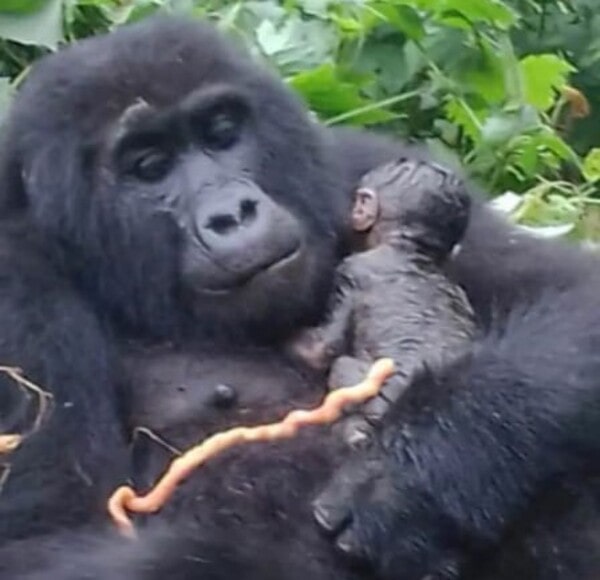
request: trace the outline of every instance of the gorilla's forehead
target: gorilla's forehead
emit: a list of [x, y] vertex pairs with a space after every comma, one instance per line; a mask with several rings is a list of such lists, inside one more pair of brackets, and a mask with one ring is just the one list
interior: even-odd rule
[[[46, 121], [69, 125], [69, 121], [80, 130], [93, 132], [137, 100], [141, 99], [156, 107], [167, 107], [180, 102], [198, 88], [216, 82], [235, 82], [236, 86], [249, 88], [266, 83], [276, 85], [253, 62], [208, 24], [171, 18], [154, 18], [144, 22], [124, 27], [108, 35], [84, 40], [42, 60], [30, 75], [19, 97], [23, 107], [29, 111], [39, 111]], [[69, 117], [65, 117], [64, 111], [69, 111]]]

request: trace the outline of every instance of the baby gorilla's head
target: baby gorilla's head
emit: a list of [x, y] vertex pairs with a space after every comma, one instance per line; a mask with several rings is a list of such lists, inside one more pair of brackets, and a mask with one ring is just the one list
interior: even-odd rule
[[359, 236], [366, 247], [371, 248], [381, 244], [396, 244], [410, 241], [420, 249], [445, 257], [462, 238], [468, 224], [471, 200], [462, 180], [448, 170], [438, 165], [402, 159], [381, 166], [365, 175], [355, 194], [351, 217], [352, 228]]

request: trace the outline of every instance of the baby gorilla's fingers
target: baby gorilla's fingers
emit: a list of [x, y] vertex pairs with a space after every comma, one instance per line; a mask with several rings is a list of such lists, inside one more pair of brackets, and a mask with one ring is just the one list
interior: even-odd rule
[[375, 426], [381, 422], [389, 407], [389, 403], [382, 397], [376, 396], [353, 414], [344, 419], [332, 429], [336, 432], [341, 432], [341, 436], [345, 443], [353, 449], [363, 449], [369, 446], [372, 439]]
[[349, 416], [341, 421], [334, 427], [335, 431], [341, 432], [343, 440], [353, 449], [361, 449], [369, 446], [376, 426], [381, 423], [391, 406], [396, 404], [409, 386], [409, 380], [397, 373], [386, 382], [379, 394], [356, 410]]

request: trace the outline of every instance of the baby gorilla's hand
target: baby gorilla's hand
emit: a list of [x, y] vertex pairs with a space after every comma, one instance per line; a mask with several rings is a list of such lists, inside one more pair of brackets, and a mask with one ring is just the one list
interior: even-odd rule
[[[399, 400], [409, 384], [409, 380], [398, 373], [388, 379], [378, 394], [364, 404], [357, 408], [349, 409], [348, 416], [337, 423], [333, 428], [334, 432], [340, 432], [344, 442], [354, 449], [364, 449], [371, 444], [375, 429], [381, 422], [392, 405]], [[340, 356], [334, 362], [330, 372], [328, 384], [331, 390], [346, 386], [357, 384], [364, 379], [370, 367], [369, 363], [349, 356]]]
[[460, 533], [440, 510], [436, 501], [426, 490], [417, 469], [403, 466], [390, 450], [385, 450], [377, 441], [366, 452], [354, 454], [352, 459], [341, 467], [313, 504], [314, 516], [319, 526], [334, 539], [337, 549], [352, 560], [367, 563], [384, 579], [405, 580], [455, 580], [459, 579], [463, 555]]
[[319, 371], [325, 371], [329, 367], [332, 356], [318, 328], [307, 328], [299, 332], [290, 339], [284, 346], [284, 352], [294, 360], [298, 360], [313, 369]]

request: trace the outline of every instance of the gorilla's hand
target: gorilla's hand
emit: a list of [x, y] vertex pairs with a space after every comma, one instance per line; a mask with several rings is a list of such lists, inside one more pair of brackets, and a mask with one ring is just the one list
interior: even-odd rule
[[314, 503], [314, 516], [320, 527], [335, 538], [336, 547], [350, 558], [368, 563], [385, 578], [413, 580], [447, 580], [459, 578], [463, 551], [460, 534], [452, 521], [441, 513], [434, 497], [424, 492], [417, 473], [403, 473], [387, 446], [377, 444], [364, 453], [357, 454], [339, 470]]

